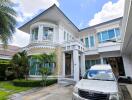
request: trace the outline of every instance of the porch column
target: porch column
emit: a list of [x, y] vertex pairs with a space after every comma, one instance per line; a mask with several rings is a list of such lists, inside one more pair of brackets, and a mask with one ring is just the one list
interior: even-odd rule
[[41, 41], [43, 40], [43, 26], [41, 25], [39, 25], [38, 34], [38, 40]]
[[62, 58], [63, 62], [62, 60], [63, 65], [62, 72], [63, 77], [65, 77], [65, 52], [63, 52], [63, 60]]
[[74, 79], [76, 82], [79, 81], [79, 57], [78, 50], [74, 49], [76, 50], [73, 50], [73, 56], [74, 68]]
[[81, 57], [81, 67], [80, 65], [81, 69], [81, 75], [83, 76], [85, 72], [85, 56], [82, 52]]
[[73, 77], [74, 70], [73, 65], [73, 54], [71, 54], [71, 76]]

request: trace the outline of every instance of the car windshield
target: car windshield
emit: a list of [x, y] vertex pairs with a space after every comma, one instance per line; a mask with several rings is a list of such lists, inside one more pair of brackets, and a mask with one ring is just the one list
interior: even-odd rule
[[89, 70], [85, 73], [84, 78], [85, 79], [97, 80], [110, 81], [115, 81], [115, 78], [111, 70]]

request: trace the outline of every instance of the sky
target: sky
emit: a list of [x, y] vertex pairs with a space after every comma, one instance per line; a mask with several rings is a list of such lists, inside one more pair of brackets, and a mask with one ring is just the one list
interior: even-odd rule
[[34, 17], [54, 4], [56, 4], [64, 13], [76, 26], [80, 29], [90, 26], [98, 24], [109, 20], [123, 16], [124, 8], [124, 1], [126, 0], [10, 0], [16, 4], [12, 7], [16, 10], [18, 16], [16, 17], [18, 24], [17, 22], [16, 32], [13, 36], [13, 40], [9, 43], [12, 45], [23, 47], [29, 44], [29, 34], [23, 32], [17, 29], [17, 28], [25, 23]]

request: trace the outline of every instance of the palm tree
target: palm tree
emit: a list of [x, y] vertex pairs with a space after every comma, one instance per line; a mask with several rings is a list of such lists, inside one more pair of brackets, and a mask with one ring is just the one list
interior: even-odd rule
[[[33, 58], [31, 59], [36, 59], [36, 61], [31, 65], [33, 66], [37, 64], [39, 67], [39, 71], [42, 76], [42, 80], [43, 86], [46, 86], [46, 83], [48, 75], [50, 75], [52, 72], [49, 67], [51, 63], [55, 63], [56, 59], [56, 55], [54, 52], [50, 54], [44, 54], [34, 55], [30, 56]], [[49, 66], [48, 66], [44, 64], [49, 64]]]
[[42, 77], [42, 82], [43, 86], [46, 86], [46, 83], [48, 75], [50, 72], [49, 68], [45, 66], [43, 67], [41, 67], [39, 71], [41, 73]]
[[9, 42], [7, 41], [12, 39], [12, 35], [15, 31], [16, 19], [15, 20], [16, 14], [16, 13], [12, 7], [13, 3], [9, 0], [0, 0], [0, 38], [2, 42], [4, 47], [6, 47], [8, 43]]
[[20, 78], [21, 75], [25, 77], [25, 79], [27, 79], [29, 70], [29, 66], [27, 52], [25, 51], [21, 51], [23, 52], [19, 52], [14, 55], [11, 61], [11, 63], [13, 67], [14, 71], [15, 72], [17, 77]]

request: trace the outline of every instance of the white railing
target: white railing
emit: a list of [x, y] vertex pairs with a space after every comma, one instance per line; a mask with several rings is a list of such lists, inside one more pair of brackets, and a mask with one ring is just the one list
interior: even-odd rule
[[31, 43], [27, 46], [21, 49], [22, 50], [28, 50], [32, 48], [47, 48], [54, 49], [55, 48], [55, 44], [54, 46], [53, 42], [49, 41], [35, 41]]
[[116, 51], [120, 50], [121, 43], [117, 43], [105, 42], [107, 43], [102, 43], [98, 45], [98, 52], [105, 52], [112, 51]]
[[77, 39], [73, 39], [75, 40], [64, 42], [63, 45], [64, 51], [68, 51], [76, 49], [78, 49], [78, 50], [83, 52], [85, 48], [84, 44], [80, 41]]

